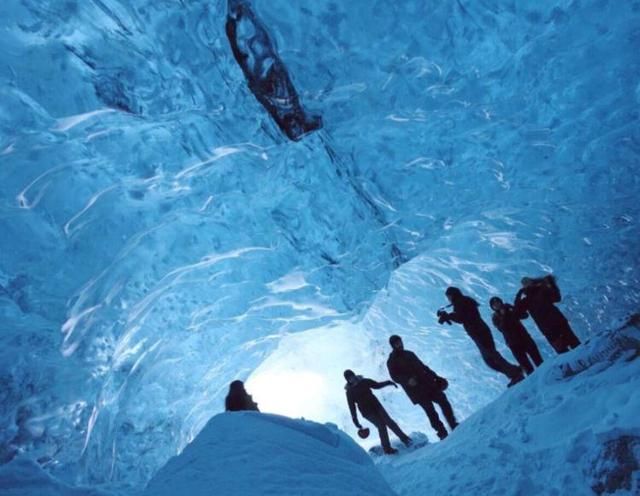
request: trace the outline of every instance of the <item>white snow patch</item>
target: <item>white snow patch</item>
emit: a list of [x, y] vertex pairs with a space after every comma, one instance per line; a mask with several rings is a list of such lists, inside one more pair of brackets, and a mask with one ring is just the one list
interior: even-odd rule
[[390, 496], [394, 494], [376, 469], [371, 459], [354, 441], [331, 424], [321, 424], [274, 415], [254, 412], [235, 412], [220, 414], [212, 418], [192, 443], [178, 456], [171, 459], [153, 478], [142, 496], [175, 496], [181, 494], [192, 496], [263, 496], [268, 495], [343, 496]]

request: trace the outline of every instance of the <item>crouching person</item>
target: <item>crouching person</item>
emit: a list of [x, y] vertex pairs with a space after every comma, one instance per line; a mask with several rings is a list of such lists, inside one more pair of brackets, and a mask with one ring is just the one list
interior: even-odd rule
[[372, 394], [372, 389], [380, 389], [387, 386], [391, 386], [398, 387], [392, 381], [378, 382], [372, 380], [355, 374], [352, 370], [345, 370], [344, 377], [348, 383], [345, 386], [347, 400], [354, 425], [359, 429], [363, 429], [358, 420], [356, 408], [360, 411], [361, 415], [374, 425], [378, 429], [380, 440], [384, 453], [389, 454], [394, 454], [398, 451], [391, 447], [388, 434], [387, 427], [391, 429], [406, 446], [410, 446], [411, 440], [399, 427], [396, 423], [389, 415], [376, 397]]
[[251, 395], [245, 390], [243, 381], [235, 380], [230, 385], [228, 394], [225, 400], [225, 411], [242, 411], [246, 410], [251, 411], [259, 411], [257, 403], [253, 399]]

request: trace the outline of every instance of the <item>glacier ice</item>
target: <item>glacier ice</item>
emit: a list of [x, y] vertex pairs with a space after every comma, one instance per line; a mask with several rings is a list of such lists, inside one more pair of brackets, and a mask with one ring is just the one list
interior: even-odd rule
[[491, 294], [512, 295], [521, 276], [554, 271], [565, 296], [562, 306], [583, 339], [637, 307], [640, 296], [638, 259], [639, 65], [639, 2], [547, 0], [531, 4], [503, 1], [310, 2], [255, 1], [308, 108], [322, 112], [325, 129], [294, 144], [285, 139], [248, 90], [223, 33], [227, 2], [75, 1], [8, 0], [0, 4], [0, 244], [0, 460], [24, 453], [64, 480], [141, 487], [162, 464], [186, 445], [219, 409], [229, 379], [249, 377], [291, 335], [314, 336], [318, 329], [356, 329], [364, 347], [351, 356], [375, 370], [388, 334], [399, 331], [434, 368], [450, 378], [465, 417], [494, 397], [503, 385], [482, 368], [462, 335], [437, 326], [432, 312], [444, 301], [442, 289], [453, 282], [485, 303]]

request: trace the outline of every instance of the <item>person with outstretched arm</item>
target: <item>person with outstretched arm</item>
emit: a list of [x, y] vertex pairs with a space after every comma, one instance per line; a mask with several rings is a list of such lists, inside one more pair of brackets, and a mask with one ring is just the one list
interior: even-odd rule
[[362, 416], [374, 425], [378, 430], [382, 447], [385, 454], [394, 454], [398, 451], [391, 447], [387, 427], [393, 431], [403, 443], [407, 446], [411, 445], [411, 440], [399, 427], [395, 421], [391, 418], [382, 405], [372, 392], [372, 389], [379, 389], [389, 386], [397, 387], [397, 385], [391, 381], [377, 382], [371, 379], [356, 375], [352, 370], [348, 369], [344, 371], [344, 377], [347, 382], [345, 387], [348, 405], [354, 425], [360, 430], [362, 427], [358, 419], [357, 410], [359, 410]]
[[579, 339], [571, 328], [567, 319], [555, 305], [561, 301], [561, 295], [555, 279], [551, 274], [544, 277], [535, 279], [527, 277], [522, 278], [522, 287], [515, 296], [514, 307], [519, 311], [528, 311], [538, 328], [558, 354], [568, 352], [581, 344]]
[[463, 325], [464, 330], [476, 345], [486, 365], [508, 377], [510, 381], [507, 386], [510, 387], [519, 382], [524, 378], [521, 368], [508, 362], [497, 350], [490, 329], [481, 316], [478, 309], [479, 304], [473, 299], [464, 295], [457, 287], [450, 287], [444, 292], [453, 307], [453, 312], [448, 312], [442, 308], [437, 313], [440, 324], [456, 322]]
[[433, 428], [441, 440], [447, 437], [448, 433], [433, 404], [438, 404], [451, 430], [455, 429], [458, 424], [451, 405], [448, 400], [444, 391], [448, 386], [448, 381], [438, 375], [421, 361], [413, 352], [404, 349], [404, 345], [400, 336], [392, 335], [389, 340], [392, 349], [387, 362], [387, 367], [391, 378], [396, 382], [401, 385], [412, 403], [419, 405], [423, 408]]

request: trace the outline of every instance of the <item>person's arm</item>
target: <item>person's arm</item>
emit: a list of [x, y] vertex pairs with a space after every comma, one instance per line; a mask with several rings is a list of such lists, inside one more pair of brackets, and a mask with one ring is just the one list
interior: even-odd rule
[[385, 387], [392, 386], [397, 387], [397, 385], [392, 381], [377, 382], [369, 379], [366, 379], [362, 382], [364, 382], [372, 389], [381, 389]]
[[472, 300], [464, 296], [454, 307], [454, 311], [448, 314], [448, 317], [455, 322], [462, 324], [472, 318], [476, 303]]
[[358, 420], [355, 401], [354, 400], [349, 390], [346, 393], [349, 408], [354, 425], [359, 429], [363, 428], [362, 427]]
[[422, 376], [429, 381], [435, 381], [438, 377], [438, 375], [418, 358], [413, 352], [408, 352], [411, 360], [411, 367], [414, 372], [414, 377]]
[[527, 319], [529, 315], [528, 313], [525, 305], [519, 304], [520, 305], [513, 306], [511, 309], [517, 319], [522, 320]]
[[447, 319], [453, 321], [457, 323], [463, 323], [463, 314], [459, 311], [454, 310], [453, 312], [446, 312], [443, 314], [446, 318]]
[[553, 276], [547, 276], [544, 281], [544, 285], [546, 292], [547, 296], [548, 296], [552, 303], [557, 303], [561, 301], [561, 295], [558, 287]]
[[502, 333], [503, 333], [503, 331], [500, 325], [500, 321], [498, 317], [497, 313], [494, 312], [492, 315], [492, 321], [493, 325], [496, 329]]
[[517, 293], [514, 299], [514, 306], [516, 314], [520, 315], [521, 314], [526, 314], [528, 307], [528, 298], [523, 287]]

